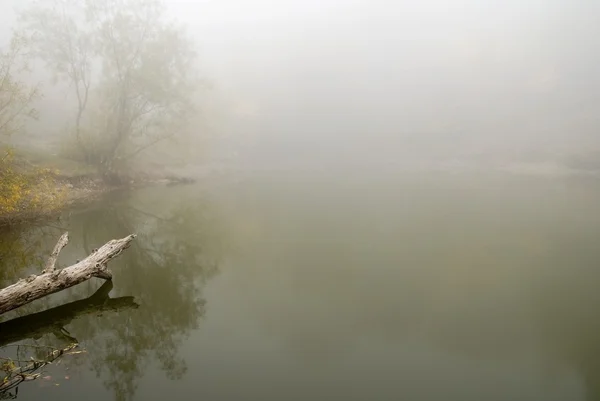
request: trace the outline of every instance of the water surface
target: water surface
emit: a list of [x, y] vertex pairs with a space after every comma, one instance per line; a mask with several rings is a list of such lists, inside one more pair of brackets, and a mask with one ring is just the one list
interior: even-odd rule
[[[14, 355], [16, 348], [5, 343], [63, 346], [76, 339], [84, 353], [62, 357], [61, 362], [45, 370], [43, 378], [20, 385], [18, 400], [153, 400], [176, 399], [245, 400], [600, 400], [600, 247], [600, 186], [595, 182], [492, 174], [415, 173], [411, 174], [279, 174], [263, 173], [205, 182], [192, 186], [157, 187], [112, 195], [92, 206], [67, 212], [60, 221], [5, 233], [0, 242], [0, 283], [5, 285], [40, 268], [62, 230], [68, 229], [72, 241], [59, 258], [62, 267], [72, 263], [108, 240], [134, 232], [139, 234], [134, 245], [110, 265], [115, 280], [104, 287], [98, 278], [31, 304], [1, 317], [0, 334], [3, 355]], [[39, 316], [42, 328], [34, 330], [31, 322], [11, 324], [9, 319], [75, 302]], [[9, 337], [7, 333], [30, 334], [27, 338]]]

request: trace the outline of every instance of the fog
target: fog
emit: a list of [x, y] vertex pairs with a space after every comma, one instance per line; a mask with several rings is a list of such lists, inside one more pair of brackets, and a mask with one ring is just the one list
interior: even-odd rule
[[315, 157], [332, 161], [341, 159], [392, 160], [418, 156], [427, 160], [453, 157], [470, 158], [478, 154], [496, 154], [504, 160], [539, 154], [545, 159], [555, 160], [571, 152], [580, 152], [598, 144], [595, 129], [598, 86], [593, 57], [599, 29], [593, 18], [599, 7], [591, 2], [505, 1], [482, 2], [476, 1], [375, 1], [241, 2], [209, 2], [195, 7], [205, 18], [191, 14], [191, 2], [173, 5], [173, 12], [188, 15], [188, 23], [197, 34], [207, 65], [214, 64], [212, 74], [220, 85], [231, 89], [254, 113], [249, 129], [257, 138], [255, 149], [263, 160], [298, 155], [300, 163]]
[[[0, 277], [3, 286], [43, 270], [58, 238], [67, 230], [72, 240], [56, 264], [62, 268], [93, 254], [109, 239], [138, 234], [130, 248], [109, 264], [115, 282], [96, 293], [98, 277], [0, 315], [0, 344], [61, 348], [65, 340], [79, 342], [86, 351], [49, 368], [35, 385], [21, 387], [20, 398], [58, 400], [86, 397], [121, 400], [189, 399], [332, 400], [600, 400], [600, 324], [594, 315], [600, 306], [598, 261], [600, 148], [599, 1], [583, 0], [165, 0], [166, 11], [155, 12], [153, 0], [1, 0], [0, 7]], [[41, 95], [33, 100], [39, 115], [4, 134], [5, 106], [37, 84]], [[4, 69], [14, 32], [38, 33], [24, 39], [29, 69]], [[194, 59], [185, 36], [170, 21], [184, 28], [198, 57]], [[67, 6], [38, 14], [31, 12], [50, 4]], [[34, 330], [26, 323], [28, 319], [50, 323]], [[14, 145], [28, 164], [4, 149]], [[131, 310], [107, 307], [124, 300]]]
[[[340, 0], [306, 1], [197, 1], [171, 0], [166, 2], [171, 16], [185, 25], [197, 44], [201, 73], [214, 87], [207, 96], [219, 99], [218, 140], [210, 142], [214, 155], [234, 152], [247, 163], [272, 166], [285, 161], [331, 163], [420, 160], [429, 162], [445, 160], [515, 162], [561, 162], [566, 157], [595, 149], [600, 145], [596, 134], [599, 81], [595, 66], [600, 29], [594, 18], [600, 10], [600, 5], [590, 1], [344, 1]], [[2, 42], [6, 42], [16, 8], [26, 2], [4, 1], [0, 6]]]

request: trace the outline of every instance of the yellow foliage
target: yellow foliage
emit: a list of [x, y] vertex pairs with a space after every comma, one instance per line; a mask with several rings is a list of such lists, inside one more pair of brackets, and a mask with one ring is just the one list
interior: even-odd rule
[[14, 219], [46, 214], [56, 210], [63, 205], [66, 194], [64, 187], [58, 185], [53, 177], [54, 172], [49, 169], [36, 169], [26, 172], [17, 171], [14, 161], [14, 154], [12, 150], [7, 150], [0, 161], [0, 224], [9, 222]]

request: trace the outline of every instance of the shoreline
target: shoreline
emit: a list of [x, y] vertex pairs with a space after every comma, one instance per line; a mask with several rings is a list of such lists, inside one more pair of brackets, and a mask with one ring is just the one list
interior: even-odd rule
[[43, 207], [12, 211], [0, 215], [0, 230], [51, 218], [58, 215], [69, 208], [80, 206], [94, 202], [104, 195], [114, 191], [137, 189], [155, 185], [164, 185], [168, 186], [192, 184], [197, 180], [188, 177], [172, 176], [174, 175], [162, 176], [139, 175], [135, 177], [131, 177], [125, 182], [118, 184], [109, 184], [96, 174], [91, 175], [73, 176], [62, 175], [58, 174], [53, 177], [53, 188], [51, 193], [37, 194], [48, 198], [50, 204], [57, 203], [49, 208]]

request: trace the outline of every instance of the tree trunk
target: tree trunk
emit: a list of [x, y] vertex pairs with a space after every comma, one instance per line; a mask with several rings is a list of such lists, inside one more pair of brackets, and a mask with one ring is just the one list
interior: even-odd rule
[[0, 290], [0, 314], [10, 311], [35, 300], [78, 284], [94, 277], [111, 280], [112, 276], [106, 264], [129, 246], [135, 235], [133, 234], [121, 239], [110, 241], [79, 262], [61, 270], [56, 270], [55, 263], [59, 252], [68, 242], [68, 234], [64, 233], [58, 242], [48, 261], [45, 268], [40, 275], [32, 275], [10, 286]]

